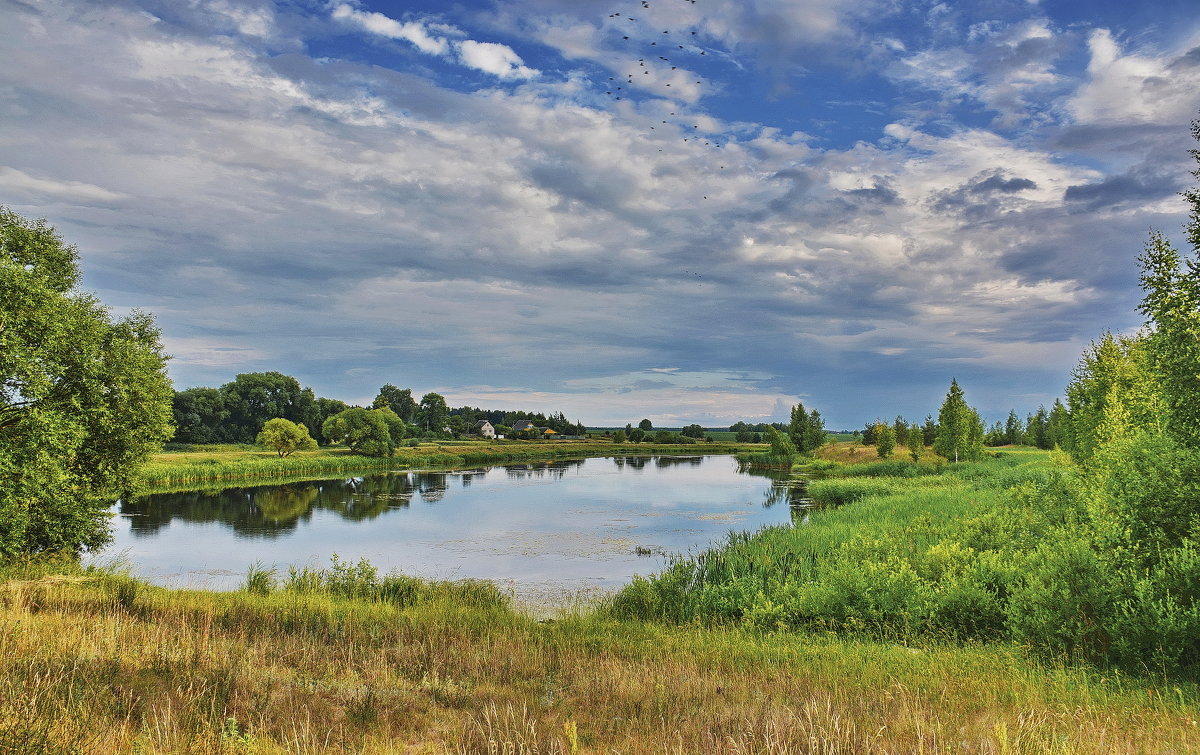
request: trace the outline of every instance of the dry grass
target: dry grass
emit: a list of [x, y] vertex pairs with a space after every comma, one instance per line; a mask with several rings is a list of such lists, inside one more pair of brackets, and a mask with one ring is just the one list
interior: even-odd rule
[[105, 575], [88, 580], [31, 578], [9, 581], [0, 594], [0, 752], [297, 753], [1025, 753], [1200, 752], [1196, 692], [1070, 668], [1040, 669], [1014, 648], [906, 647], [840, 639], [615, 622], [579, 614], [543, 624], [498, 608], [473, 608], [441, 602], [400, 609], [386, 604], [346, 601], [322, 595], [172, 592]]

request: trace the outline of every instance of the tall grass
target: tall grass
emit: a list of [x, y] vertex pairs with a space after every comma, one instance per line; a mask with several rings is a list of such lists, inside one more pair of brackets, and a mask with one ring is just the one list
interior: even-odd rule
[[393, 457], [368, 457], [337, 450], [327, 450], [280, 459], [272, 453], [247, 451], [241, 447], [159, 454], [141, 469], [139, 478], [143, 486], [157, 488], [235, 480], [294, 478], [355, 472], [401, 470], [419, 467], [440, 467], [447, 468], [529, 461], [616, 455], [683, 454], [709, 454], [730, 453], [742, 447], [737, 445], [707, 444], [669, 445], [572, 442], [557, 441], [544, 443], [519, 442], [492, 444], [453, 442], [398, 449]]
[[11, 572], [0, 586], [0, 752], [289, 753], [529, 753], [1074, 752], [1197, 752], [1197, 690], [1194, 684], [1175, 685], [1029, 660], [1018, 647], [927, 644], [919, 649], [861, 639], [617, 621], [592, 613], [564, 614], [554, 621], [535, 622], [498, 603], [427, 585], [420, 601], [390, 601], [374, 590], [386, 580], [362, 564], [340, 564], [292, 590], [281, 577], [267, 594], [172, 591], [141, 584], [126, 603], [118, 598], [120, 577], [94, 572]]

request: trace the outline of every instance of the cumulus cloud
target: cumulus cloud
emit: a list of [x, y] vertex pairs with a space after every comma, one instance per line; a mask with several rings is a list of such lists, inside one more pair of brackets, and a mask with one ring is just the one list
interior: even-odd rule
[[[443, 393], [457, 403], [563, 410], [583, 420], [619, 424], [651, 413], [657, 425], [767, 417], [801, 396], [840, 424], [857, 425], [864, 405], [921, 416], [944, 392], [948, 369], [1004, 410], [1013, 385], [1030, 380], [1047, 392], [1060, 385], [1082, 339], [1132, 322], [1130, 264], [1148, 225], [1178, 224], [1181, 212], [1163, 209], [1173, 186], [1154, 182], [1182, 172], [1185, 121], [1122, 131], [1086, 98], [1122, 54], [1089, 75], [1083, 89], [1067, 98], [1052, 64], [1065, 37], [1044, 21], [983, 26], [954, 53], [924, 48], [936, 77], [917, 79], [915, 63], [888, 80], [908, 89], [959, 88], [977, 102], [997, 103], [1002, 86], [1015, 85], [1021, 96], [995, 112], [1078, 107], [1078, 122], [1062, 126], [1044, 119], [1015, 138], [985, 119], [968, 124], [898, 109], [877, 138], [834, 144], [744, 113], [703, 112], [697, 94], [686, 120], [662, 123], [687, 97], [610, 102], [592, 86], [607, 41], [582, 29], [577, 3], [537, 2], [556, 10], [526, 40], [552, 28], [578, 30], [558, 48], [575, 56], [567, 62], [517, 44], [522, 26], [500, 20], [495, 44], [436, 19], [396, 20], [346, 1], [319, 17], [294, 18], [285, 6], [239, 20], [236, 4], [209, 3], [194, 17], [154, 16], [133, 0], [108, 5], [59, 0], [0, 10], [0, 118], [0, 201], [49, 220], [82, 249], [87, 285], [116, 307], [149, 307], [165, 330], [179, 385], [221, 384], [238, 371], [284, 369], [327, 396], [370, 397], [385, 381]], [[769, 18], [809, 36], [855, 37], [859, 5], [757, 3], [720, 20], [693, 8], [700, 43], [734, 56], [718, 65], [753, 65]], [[346, 27], [398, 41], [420, 53], [486, 73], [513, 86], [475, 91], [469, 77], [344, 55], [311, 56], [298, 42], [278, 54], [284, 29], [337, 37]], [[1154, 68], [1191, 71], [1189, 53], [1148, 57]], [[908, 39], [883, 48], [910, 64], [919, 45]], [[719, 149], [694, 138], [697, 132], [721, 137]], [[1029, 352], [1046, 360], [1030, 373]]]
[[1088, 124], [1149, 124], [1176, 123], [1194, 116], [1196, 112], [1196, 93], [1200, 88], [1200, 67], [1192, 64], [1194, 50], [1175, 55], [1126, 53], [1108, 29], [1097, 29], [1092, 32], [1088, 40], [1090, 59], [1087, 69], [1088, 79], [1069, 100], [1066, 107], [1076, 122]]
[[477, 69], [501, 78], [514, 78], [527, 79], [537, 75], [536, 71], [524, 65], [522, 60], [512, 49], [505, 45], [491, 42], [480, 42], [472, 40], [464, 40], [456, 45], [461, 62], [469, 67]]
[[342, 3], [335, 6], [331, 12], [332, 19], [350, 23], [368, 32], [388, 38], [407, 41], [422, 52], [432, 55], [445, 55], [450, 49], [450, 45], [446, 37], [434, 35], [422, 22], [400, 22], [381, 13], [370, 11], [363, 11], [347, 3]]

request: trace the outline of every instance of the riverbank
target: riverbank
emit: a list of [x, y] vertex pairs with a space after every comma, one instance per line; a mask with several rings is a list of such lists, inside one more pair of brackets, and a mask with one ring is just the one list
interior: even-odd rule
[[281, 459], [273, 451], [245, 446], [203, 446], [155, 454], [140, 472], [139, 480], [146, 488], [177, 488], [188, 485], [205, 486], [212, 482], [309, 478], [326, 474], [435, 468], [463, 468], [471, 466], [604, 456], [667, 454], [671, 455], [730, 454], [759, 446], [724, 442], [685, 444], [614, 443], [608, 440], [514, 441], [447, 441], [422, 443], [416, 446], [398, 448], [393, 457], [370, 457], [353, 454], [344, 448], [324, 448], [313, 451], [303, 451]]
[[339, 583], [308, 579], [308, 589], [229, 593], [164, 590], [114, 575], [10, 570], [0, 592], [0, 752], [441, 753], [710, 753], [887, 752], [1080, 753], [1200, 751], [1195, 691], [1082, 667], [1035, 663], [1017, 646], [879, 642], [821, 634], [776, 633], [614, 620], [599, 612], [567, 614], [541, 623], [508, 609], [502, 597], [484, 587], [400, 583], [368, 597], [347, 597], [362, 581], [350, 566]]

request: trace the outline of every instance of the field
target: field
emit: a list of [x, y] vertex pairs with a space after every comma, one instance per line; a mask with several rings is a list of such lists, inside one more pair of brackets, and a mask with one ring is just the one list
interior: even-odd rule
[[[1191, 679], [1149, 667], [1120, 669], [996, 634], [984, 623], [988, 607], [970, 587], [980, 574], [960, 565], [989, 564], [990, 574], [1027, 569], [1025, 540], [1047, 525], [1049, 513], [1026, 510], [1008, 488], [1050, 479], [1061, 461], [1046, 452], [1010, 447], [982, 462], [949, 466], [934, 459], [880, 461], [847, 443], [827, 446], [822, 456], [868, 462], [844, 467], [826, 458], [805, 464], [814, 508], [804, 525], [731, 536], [725, 548], [678, 561], [661, 576], [636, 582], [605, 602], [568, 608], [552, 620], [517, 612], [494, 586], [479, 582], [428, 583], [398, 575], [380, 575], [366, 562], [280, 573], [253, 568], [239, 592], [174, 591], [150, 586], [111, 570], [83, 570], [72, 564], [13, 564], [0, 571], [0, 752], [261, 753], [1023, 753], [1200, 752], [1200, 687]], [[272, 461], [251, 450], [228, 448], [169, 454], [161, 463], [187, 469], [213, 460], [218, 466]], [[454, 450], [513, 447], [438, 445], [404, 459], [414, 464]], [[949, 541], [971, 538], [972, 558]], [[971, 596], [971, 612], [954, 612], [963, 595]], [[957, 592], [943, 589], [950, 574]]]
[[307, 579], [307, 589], [266, 589], [260, 574], [254, 581], [259, 593], [170, 592], [109, 574], [68, 573], [57, 576], [13, 569], [0, 592], [0, 752], [275, 753], [824, 753], [926, 752], [1025, 753], [1200, 752], [1195, 688], [1066, 665], [1034, 662], [1017, 646], [899, 643], [856, 638], [613, 620], [600, 612], [576, 612], [542, 623], [509, 611], [495, 592], [474, 586], [423, 585], [388, 594], [355, 589], [371, 579], [351, 568], [333, 580]]

